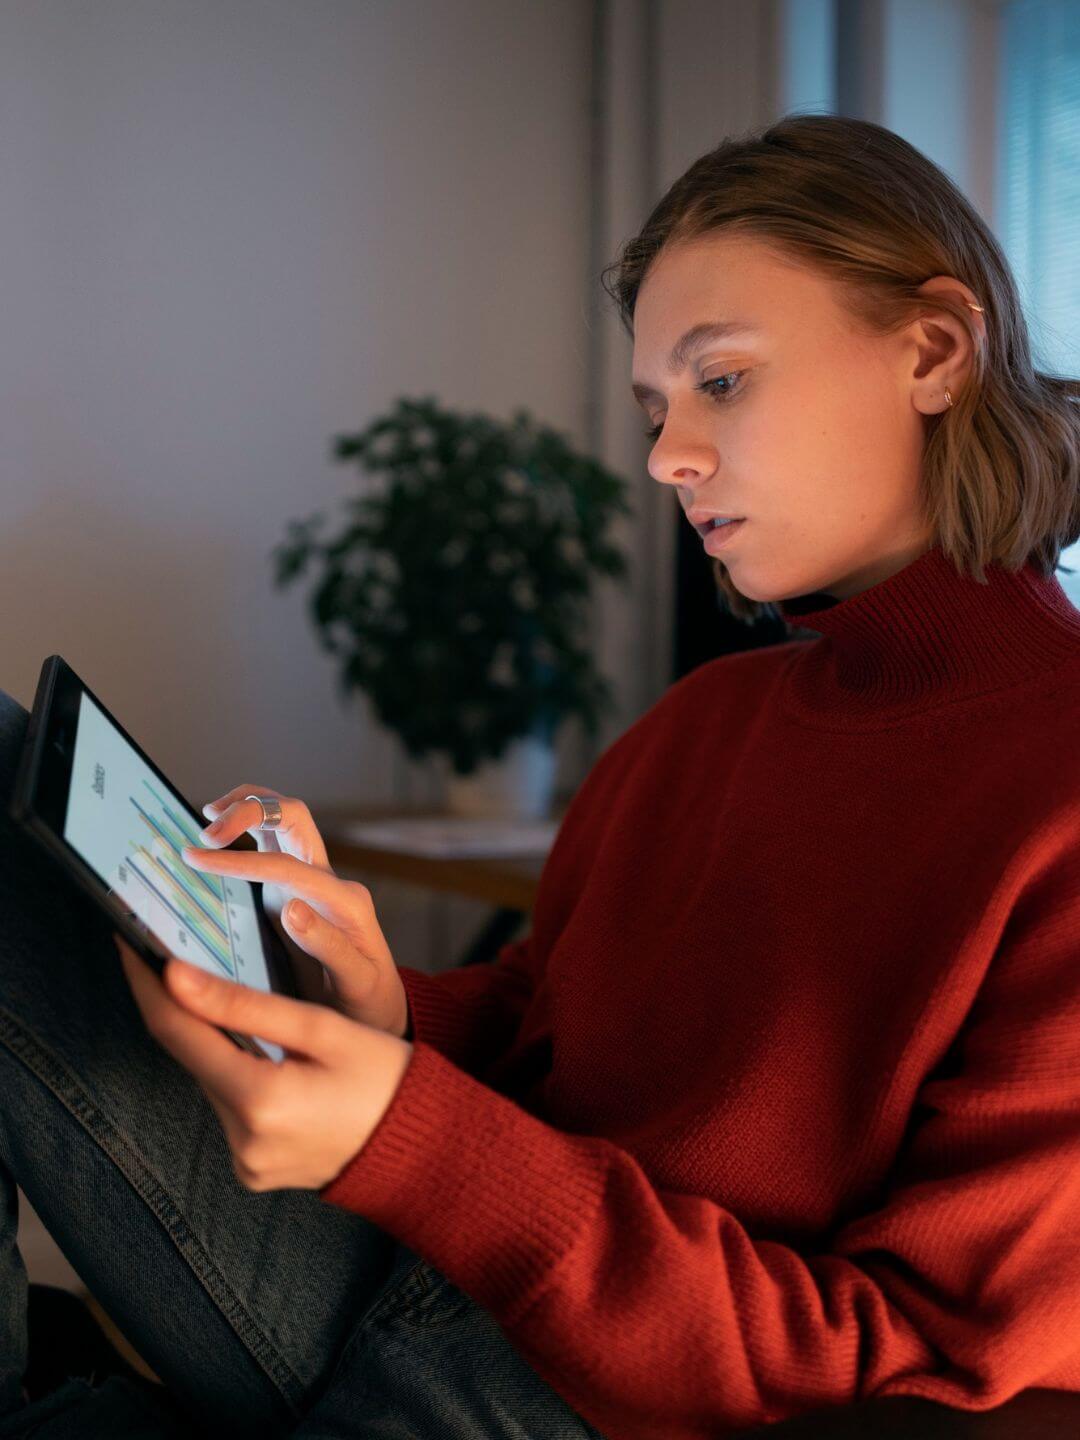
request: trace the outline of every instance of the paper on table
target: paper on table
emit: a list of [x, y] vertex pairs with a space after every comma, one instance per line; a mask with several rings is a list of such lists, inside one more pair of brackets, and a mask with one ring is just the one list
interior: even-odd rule
[[550, 849], [559, 827], [556, 820], [521, 821], [448, 817], [444, 819], [421, 818], [380, 821], [351, 822], [341, 826], [338, 835], [341, 840], [358, 844], [367, 844], [400, 852], [432, 858], [525, 857], [545, 856]]

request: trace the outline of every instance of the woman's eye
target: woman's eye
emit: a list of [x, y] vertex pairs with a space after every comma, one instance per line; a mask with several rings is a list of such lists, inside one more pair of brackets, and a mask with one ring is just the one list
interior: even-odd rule
[[[699, 391], [709, 394], [720, 403], [724, 403], [737, 389], [737, 385], [722, 391], [714, 390], [713, 387], [725, 381], [739, 381], [746, 371], [737, 371], [710, 378], [695, 387]], [[645, 430], [644, 435], [652, 441], [659, 437], [663, 427], [662, 423]]]

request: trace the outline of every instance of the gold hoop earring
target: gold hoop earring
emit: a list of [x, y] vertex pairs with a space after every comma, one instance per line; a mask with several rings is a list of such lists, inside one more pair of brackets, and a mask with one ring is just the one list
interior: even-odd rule
[[944, 394], [948, 405], [951, 409], [954, 403], [949, 388], [945, 387]]

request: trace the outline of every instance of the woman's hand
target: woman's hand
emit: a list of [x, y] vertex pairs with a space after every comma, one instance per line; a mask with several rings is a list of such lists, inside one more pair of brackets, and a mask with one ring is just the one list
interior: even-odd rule
[[[404, 1038], [408, 1022], [408, 1001], [396, 965], [377, 920], [370, 892], [362, 883], [337, 877], [329, 864], [326, 847], [306, 804], [260, 785], [240, 786], [203, 807], [204, 814], [217, 817], [210, 833], [203, 831], [204, 848], [185, 847], [181, 857], [193, 868], [262, 882], [264, 905], [297, 970], [303, 998], [326, 1001], [347, 1017]], [[277, 797], [281, 805], [282, 825], [270, 830], [257, 830], [263, 814], [257, 801], [242, 798], [252, 793]], [[246, 830], [254, 835], [260, 854], [246, 850], [218, 851], [217, 847], [227, 846]], [[306, 929], [292, 915], [297, 899], [309, 915]], [[311, 981], [311, 956], [326, 969]], [[327, 997], [322, 975], [328, 976], [330, 992]]]
[[[125, 973], [149, 1033], [196, 1078], [220, 1119], [240, 1182], [251, 1191], [285, 1188], [322, 1189], [363, 1148], [396, 1095], [414, 1049], [410, 1043], [336, 1013], [328, 1007], [254, 989], [216, 976], [172, 956], [161, 979], [118, 933], [113, 932]], [[279, 1044], [288, 1052], [281, 1063], [259, 1058], [240, 1049], [218, 1026]]]

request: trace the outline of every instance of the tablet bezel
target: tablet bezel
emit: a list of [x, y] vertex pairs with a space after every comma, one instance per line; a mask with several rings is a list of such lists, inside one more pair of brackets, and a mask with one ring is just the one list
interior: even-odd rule
[[[114, 925], [160, 976], [170, 952], [103, 882], [97, 873], [62, 836], [70, 783], [80, 699], [84, 691], [147, 766], [180, 802], [201, 830], [207, 821], [61, 655], [53, 654], [43, 662], [8, 812], [75, 880], [106, 911]], [[253, 892], [257, 921], [272, 992], [294, 998], [301, 998], [290, 956], [267, 916], [262, 895], [262, 882], [247, 881]], [[241, 1048], [262, 1058], [274, 1059], [251, 1037], [223, 1030]], [[246, 833], [228, 848], [258, 849], [253, 837]]]

